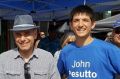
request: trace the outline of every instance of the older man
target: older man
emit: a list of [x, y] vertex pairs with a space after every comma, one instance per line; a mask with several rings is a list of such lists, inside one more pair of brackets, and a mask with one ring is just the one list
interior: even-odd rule
[[54, 61], [52, 55], [48, 52], [44, 50], [36, 48], [34, 48], [35, 42], [35, 40], [37, 36], [37, 29], [38, 27], [34, 25], [32, 18], [30, 15], [18, 15], [20, 16], [16, 16], [15, 19], [13, 29], [10, 30], [13, 32], [13, 33], [16, 45], [17, 45], [17, 48], [13, 49], [10, 50], [5, 52], [0, 55], [0, 79], [60, 79], [60, 77], [57, 68], [54, 63]]

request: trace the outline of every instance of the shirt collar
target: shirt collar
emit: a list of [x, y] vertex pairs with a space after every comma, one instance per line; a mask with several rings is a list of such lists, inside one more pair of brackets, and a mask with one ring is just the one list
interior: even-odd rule
[[37, 48], [35, 48], [33, 52], [33, 57], [38, 58], [39, 57], [37, 53]]
[[[14, 55], [14, 59], [21, 58], [21, 56], [18, 50], [18, 48], [15, 49], [16, 53]], [[39, 59], [38, 58], [38, 56], [37, 51], [38, 50], [34, 49], [32, 57]]]
[[14, 59], [20, 58], [21, 57], [19, 52], [18, 49], [19, 48], [14, 48], [16, 49], [12, 49], [16, 52], [13, 54]]

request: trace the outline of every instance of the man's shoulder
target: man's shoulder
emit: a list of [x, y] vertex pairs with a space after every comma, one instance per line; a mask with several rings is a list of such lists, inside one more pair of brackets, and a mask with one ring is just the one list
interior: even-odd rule
[[11, 49], [7, 51], [1, 53], [0, 55], [9, 55], [11, 53], [17, 52], [17, 48], [13, 48], [15, 49]]
[[36, 50], [36, 54], [38, 57], [38, 59], [43, 60], [44, 62], [44, 60], [48, 62], [52, 62], [54, 60], [53, 55], [49, 52], [45, 50], [38, 48]]
[[8, 57], [13, 56], [13, 53], [14, 55], [17, 51], [17, 48], [13, 49], [11, 49], [7, 51], [1, 53], [0, 55], [0, 59], [3, 58], [10, 58]]
[[109, 48], [109, 46], [113, 47], [114, 45], [110, 42], [105, 41], [103, 40], [98, 39], [94, 40], [97, 41], [95, 43], [100, 45], [97, 46], [102, 45], [104, 47], [108, 46]]
[[120, 49], [115, 45], [109, 42], [108, 42], [101, 40], [97, 39], [97, 41], [96, 39], [93, 45], [94, 45], [94, 48], [99, 49], [105, 50], [108, 51], [115, 51]]
[[37, 55], [47, 57], [51, 57], [53, 55], [51, 53], [43, 49], [38, 48], [34, 50], [37, 52]]
[[76, 48], [75, 43], [70, 43], [72, 44], [69, 44], [63, 47], [61, 51], [63, 54], [69, 54], [67, 53], [73, 51], [71, 50], [76, 50]]
[[71, 43], [63, 47], [63, 49], [70, 49], [76, 47], [76, 45], [74, 41], [73, 43]]
[[40, 41], [46, 42], [44, 41], [49, 41], [49, 37], [47, 35], [46, 37], [41, 39]]

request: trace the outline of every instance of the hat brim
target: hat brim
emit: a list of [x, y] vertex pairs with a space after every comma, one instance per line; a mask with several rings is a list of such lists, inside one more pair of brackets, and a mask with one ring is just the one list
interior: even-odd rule
[[31, 27], [16, 27], [12, 29], [10, 29], [10, 31], [14, 31], [14, 32], [18, 31], [22, 31], [34, 29], [38, 29], [40, 27], [38, 26], [33, 26]]
[[120, 27], [116, 27], [112, 29], [118, 30], [116, 29], [120, 29]]
[[120, 24], [119, 26], [115, 26], [112, 28], [116, 29], [114, 28], [120, 28]]

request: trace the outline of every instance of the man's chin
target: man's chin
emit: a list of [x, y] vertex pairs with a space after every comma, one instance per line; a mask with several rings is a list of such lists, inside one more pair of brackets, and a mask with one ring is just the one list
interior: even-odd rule
[[29, 51], [29, 49], [27, 48], [21, 48], [18, 50], [22, 51], [26, 52], [24, 51]]

